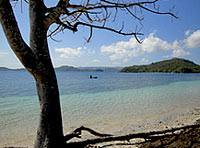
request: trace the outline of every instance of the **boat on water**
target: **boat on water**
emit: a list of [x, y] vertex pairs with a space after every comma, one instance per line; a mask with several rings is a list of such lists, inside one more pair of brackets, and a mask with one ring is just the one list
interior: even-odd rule
[[97, 79], [99, 77], [90, 75], [89, 78], [92, 79]]

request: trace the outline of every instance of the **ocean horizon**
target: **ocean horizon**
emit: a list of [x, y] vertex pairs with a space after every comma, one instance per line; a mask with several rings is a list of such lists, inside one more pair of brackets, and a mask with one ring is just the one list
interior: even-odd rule
[[[150, 125], [155, 125], [161, 122], [166, 124], [181, 115], [189, 116], [188, 112], [200, 105], [200, 74], [179, 74], [141, 73], [93, 72], [57, 72], [58, 83], [59, 85], [64, 131], [66, 133], [82, 125], [93, 128], [99, 131], [115, 134], [129, 133], [135, 131], [140, 131], [144, 130], [144, 127]], [[0, 76], [0, 147], [5, 146], [33, 146], [36, 134], [39, 117], [39, 104], [36, 92], [35, 84], [34, 80], [28, 72], [24, 71], [1, 71]], [[97, 79], [89, 79], [89, 74], [98, 77]]]

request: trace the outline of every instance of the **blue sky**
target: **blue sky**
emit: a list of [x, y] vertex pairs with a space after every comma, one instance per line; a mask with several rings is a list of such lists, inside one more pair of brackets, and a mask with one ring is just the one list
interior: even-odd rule
[[[56, 42], [48, 38], [52, 60], [55, 67], [63, 65], [80, 66], [125, 66], [146, 64], [175, 57], [183, 58], [191, 60], [200, 65], [200, 21], [199, 17], [200, 11], [200, 0], [161, 0], [160, 6], [160, 10], [167, 10], [171, 7], [175, 5], [174, 12], [180, 19], [174, 19], [169, 16], [164, 16], [143, 12], [144, 17], [143, 26], [141, 32], [144, 33], [143, 39], [143, 43], [139, 44], [132, 36], [123, 36], [107, 31], [94, 29], [93, 36], [89, 44], [85, 40], [89, 35], [89, 31], [87, 27], [80, 27], [78, 33], [73, 33], [67, 30], [55, 36], [55, 39], [60, 40], [60, 42]], [[18, 60], [10, 48], [7, 42], [1, 27], [0, 28], [0, 67], [19, 68], [23, 67]], [[28, 9], [27, 4], [23, 3], [22, 8], [22, 14], [21, 11], [21, 6], [19, 1], [16, 6], [13, 4], [14, 11], [23, 36], [27, 44], [29, 41], [29, 28]], [[127, 20], [126, 26], [126, 30], [135, 30], [134, 20], [131, 20], [129, 16], [122, 14], [124, 15], [119, 16], [118, 21], [111, 25], [121, 28], [121, 20]], [[48, 3], [46, 4], [53, 5]]]

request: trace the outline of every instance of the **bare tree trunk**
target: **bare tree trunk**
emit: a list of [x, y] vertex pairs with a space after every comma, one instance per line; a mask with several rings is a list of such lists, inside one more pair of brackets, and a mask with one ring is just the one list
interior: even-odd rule
[[62, 122], [61, 110], [59, 96], [59, 92], [55, 72], [51, 62], [47, 40], [46, 34], [48, 28], [45, 28], [44, 19], [45, 13], [45, 9], [42, 0], [29, 0], [30, 10], [30, 21], [31, 25], [30, 38], [30, 47], [25, 43], [21, 35], [11, 6], [9, 0], [0, 0], [0, 22], [2, 26], [7, 39], [10, 46], [17, 56], [21, 62], [26, 68], [34, 77], [36, 81], [37, 90], [39, 99], [40, 107], [40, 117], [38, 129], [35, 144], [35, 148], [62, 148], [65, 144], [64, 140]]
[[35, 148], [41, 148], [46, 147], [50, 148], [63, 147], [64, 143], [62, 127], [61, 108], [60, 110], [59, 94], [55, 75], [52, 73], [53, 74], [48, 74], [44, 76], [44, 78], [36, 80], [38, 94], [39, 98], [40, 106], [40, 119], [37, 133], [37, 137], [35, 143]]
[[55, 72], [51, 62], [48, 45], [47, 40], [47, 28], [45, 28], [44, 20], [45, 18], [45, 8], [42, 1], [29, 0], [30, 26], [31, 24], [30, 31], [30, 47], [32, 50], [39, 58], [45, 67], [40, 67], [45, 70], [41, 72], [39, 76], [35, 77], [36, 81], [37, 90], [39, 98], [40, 106], [40, 118], [36, 141], [35, 142], [35, 148], [41, 148], [46, 147], [51, 148], [62, 147], [64, 144], [64, 138], [63, 134], [62, 121], [60, 104], [59, 97], [59, 92]]

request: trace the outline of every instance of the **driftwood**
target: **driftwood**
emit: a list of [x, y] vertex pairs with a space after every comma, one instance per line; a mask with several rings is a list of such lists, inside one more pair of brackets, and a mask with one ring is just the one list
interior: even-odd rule
[[[116, 136], [108, 134], [103, 134], [96, 131], [92, 129], [82, 126], [76, 129], [71, 133], [65, 136], [66, 145], [62, 147], [64, 148], [67, 147], [71, 148], [75, 148], [75, 147], [79, 148], [83, 148], [87, 147], [87, 148], [91, 147], [98, 148], [94, 146], [93, 145], [106, 142], [110, 142], [111, 143], [104, 144], [100, 148], [110, 147], [118, 145], [119, 146], [127, 146], [140, 145], [141, 148], [154, 147], [164, 147], [168, 146], [174, 142], [178, 139], [179, 139], [182, 134], [182, 133], [187, 134], [193, 131], [197, 128], [199, 128], [198, 135], [195, 136], [200, 139], [200, 125], [198, 122], [197, 124], [180, 127], [165, 130], [159, 131], [152, 131], [148, 132], [134, 133], [121, 136]], [[95, 136], [100, 137], [98, 138], [91, 139], [80, 141], [70, 142], [71, 139], [76, 138], [81, 138], [82, 131], [86, 131]], [[156, 141], [160, 142], [158, 146], [152, 145], [151, 144]], [[26, 147], [3, 147], [6, 148], [28, 148]], [[143, 139], [139, 141], [136, 140], [135, 142], [129, 141], [133, 139]], [[190, 145], [196, 142], [192, 140], [191, 139]], [[117, 141], [117, 143], [113, 144], [114, 141]], [[200, 146], [200, 144], [197, 146], [196, 147]], [[124, 142], [126, 141], [127, 143]], [[189, 146], [184, 146], [187, 147]]]
[[63, 138], [65, 138], [65, 142], [66, 141], [72, 140], [71, 139], [76, 137], [77, 138], [81, 138], [81, 135], [82, 131], [86, 131], [95, 136], [100, 137], [110, 137], [113, 135], [107, 134], [103, 134], [95, 131], [89, 128], [82, 126], [79, 128], [75, 129], [72, 133], [67, 135]]
[[[75, 131], [70, 134], [65, 136], [65, 139], [67, 142], [67, 146], [72, 147], [77, 147], [81, 148], [86, 147], [90, 145], [95, 144], [106, 142], [121, 141], [128, 141], [128, 143], [131, 139], [135, 139], [140, 138], [145, 139], [141, 142], [130, 143], [124, 144], [126, 143], [120, 144], [120, 143], [117, 145], [132, 145], [141, 144], [145, 142], [155, 141], [162, 138], [175, 136], [179, 133], [185, 130], [192, 129], [199, 127], [200, 127], [200, 124], [196, 124], [194, 125], [189, 125], [187, 126], [174, 128], [160, 131], [156, 131], [146, 132], [136, 133], [120, 136], [115, 136], [107, 134], [103, 134], [95, 131], [89, 128], [85, 127], [81, 126], [83, 127], [77, 128]], [[68, 142], [70, 139], [77, 138], [81, 138], [81, 133], [82, 131], [86, 131], [95, 136], [97, 136], [101, 138], [97, 138], [80, 141], [74, 142]], [[107, 146], [109, 146], [108, 144]]]

